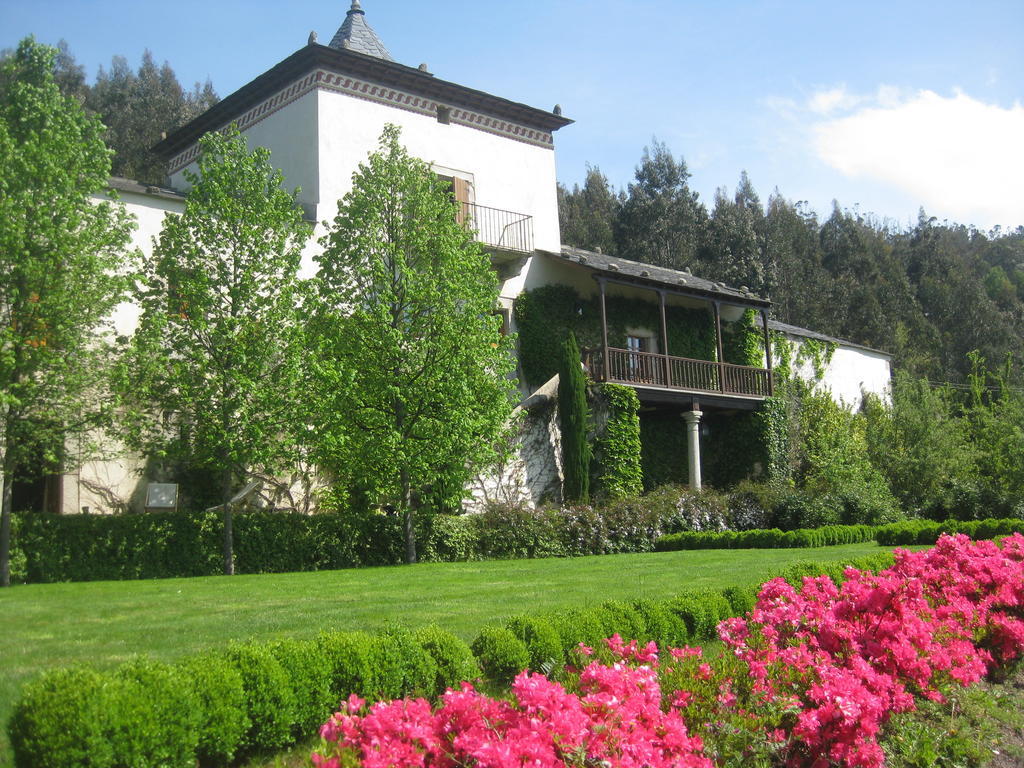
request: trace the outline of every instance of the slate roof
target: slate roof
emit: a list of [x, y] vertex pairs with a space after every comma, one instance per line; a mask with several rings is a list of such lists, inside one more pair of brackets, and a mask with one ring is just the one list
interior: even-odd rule
[[172, 200], [185, 200], [185, 194], [178, 190], [160, 186], [143, 184], [135, 180], [122, 177], [118, 177], [114, 176], [109, 178], [108, 184], [111, 189], [119, 191], [154, 196]]
[[824, 341], [844, 346], [872, 352], [884, 355], [891, 358], [892, 354], [882, 350], [855, 343], [851, 341], [831, 336], [807, 329], [770, 319], [768, 324], [770, 329], [781, 333]]
[[272, 94], [292, 84], [309, 72], [318, 68], [366, 79], [370, 82], [396, 88], [455, 107], [463, 107], [489, 115], [514, 121], [531, 128], [554, 131], [571, 124], [572, 120], [550, 111], [542, 110], [437, 78], [428, 72], [349, 49], [339, 49], [314, 43], [310, 43], [222, 100], [189, 123], [173, 131], [151, 149], [166, 160], [195, 143], [206, 132], [219, 129]]
[[612, 279], [627, 279], [632, 282], [666, 287], [679, 292], [763, 308], [770, 308], [771, 302], [741, 288], [735, 288], [720, 282], [711, 281], [694, 275], [689, 272], [651, 265], [564, 245], [559, 253], [544, 251], [546, 255], [557, 260], [581, 265], [590, 270], [601, 273]]
[[389, 61], [393, 59], [380, 39], [365, 20], [365, 12], [361, 9], [360, 0], [352, 0], [352, 4], [343, 23], [329, 43], [329, 47], [341, 50], [352, 50]]

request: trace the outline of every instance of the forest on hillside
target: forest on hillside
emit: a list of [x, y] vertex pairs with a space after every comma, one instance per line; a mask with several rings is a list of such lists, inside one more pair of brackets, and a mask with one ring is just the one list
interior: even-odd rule
[[[138, 68], [133, 70], [123, 56], [113, 55], [109, 69], [101, 66], [93, 83], [89, 85], [84, 67], [77, 62], [66, 41], [62, 40], [56, 45], [58, 52], [54, 65], [55, 80], [63, 93], [77, 99], [87, 111], [98, 115], [107, 128], [105, 141], [112, 151], [112, 174], [136, 180], [144, 184], [166, 185], [165, 163], [150, 150], [167, 133], [189, 122], [218, 102], [219, 98], [209, 79], [203, 84], [195, 83], [189, 91], [181, 85], [169, 62], [157, 65], [151, 52], [146, 49]], [[12, 49], [0, 50], [0, 61], [13, 54]]]
[[[689, 186], [687, 165], [660, 142], [644, 150], [633, 181], [623, 190], [614, 190], [598, 167], [588, 167], [584, 185], [558, 189], [562, 242], [650, 264], [689, 270], [703, 277], [745, 287], [774, 302], [774, 318], [893, 353], [896, 368], [931, 381], [964, 385], [972, 369], [968, 353], [977, 350], [990, 365], [1019, 364], [1024, 350], [1024, 227], [987, 233], [970, 226], [936, 220], [921, 210], [915, 227], [902, 227], [834, 205], [825, 217], [775, 190], [764, 203], [744, 172], [732, 196], [720, 189], [709, 209]], [[1022, 381], [1018, 369], [1012, 381]]]

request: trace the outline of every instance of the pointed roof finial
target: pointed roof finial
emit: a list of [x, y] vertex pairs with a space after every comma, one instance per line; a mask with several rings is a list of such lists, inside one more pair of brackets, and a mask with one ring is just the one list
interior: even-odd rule
[[365, 13], [362, 9], [360, 0], [352, 0], [350, 8], [343, 23], [329, 44], [331, 48], [353, 50], [361, 53], [390, 61], [394, 61], [383, 44], [365, 20]]

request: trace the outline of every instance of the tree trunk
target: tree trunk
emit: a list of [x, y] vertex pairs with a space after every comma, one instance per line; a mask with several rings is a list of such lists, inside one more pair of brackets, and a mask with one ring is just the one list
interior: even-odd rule
[[412, 502], [412, 496], [408, 471], [403, 468], [400, 473], [402, 496], [403, 522], [405, 545], [405, 563], [410, 564], [416, 563], [416, 548], [414, 522], [414, 512]]
[[233, 515], [229, 504], [231, 497], [231, 482], [232, 474], [230, 468], [224, 470], [222, 481], [222, 510], [223, 532], [223, 561], [225, 575], [234, 575], [233, 542]]
[[11, 534], [11, 522], [13, 495], [13, 473], [5, 460], [0, 468], [0, 474], [2, 474], [2, 502], [0, 502], [0, 587], [10, 587], [10, 556]]

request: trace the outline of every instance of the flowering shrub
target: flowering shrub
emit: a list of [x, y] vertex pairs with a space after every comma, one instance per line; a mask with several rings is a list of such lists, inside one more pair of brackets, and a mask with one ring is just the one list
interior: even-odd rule
[[423, 699], [380, 702], [366, 709], [364, 701], [354, 696], [321, 729], [325, 747], [311, 759], [317, 768], [332, 768], [360, 764], [367, 768], [472, 765], [482, 768], [606, 765], [642, 768], [712, 768], [712, 762], [702, 754], [701, 738], [690, 736], [678, 707], [661, 710], [662, 697], [656, 668], [657, 650], [653, 643], [638, 651], [635, 642], [625, 647], [616, 635], [612, 647], [619, 659], [610, 665], [592, 661], [577, 677], [578, 694], [543, 676], [523, 671], [512, 684], [512, 701], [495, 700], [478, 693], [469, 682], [444, 694], [436, 711]]
[[[991, 542], [972, 542], [964, 536], [942, 537], [933, 550], [918, 553], [898, 552], [895, 565], [875, 575], [848, 569], [845, 583], [839, 588], [828, 577], [806, 578], [800, 591], [778, 578], [764, 585], [755, 608], [745, 619], [726, 619], [719, 627], [720, 636], [742, 669], [738, 700], [750, 710], [774, 711], [786, 739], [783, 749], [786, 766], [816, 768], [833, 764], [853, 767], [878, 768], [885, 764], [877, 737], [884, 722], [895, 713], [913, 710], [919, 697], [941, 702], [951, 686], [975, 683], [990, 669], [1018, 657], [1024, 649], [1024, 537], [1016, 535], [1005, 540], [1002, 548]], [[723, 705], [705, 715], [709, 723], [729, 708]], [[679, 688], [695, 697], [702, 692]]]
[[423, 699], [379, 702], [368, 709], [355, 697], [321, 729], [324, 745], [312, 758], [318, 768], [433, 766], [578, 766], [603, 764], [613, 766], [786, 766], [790, 768], [882, 768], [885, 759], [877, 737], [892, 714], [914, 710], [920, 700], [941, 701], [954, 686], [967, 685], [1024, 653], [1024, 536], [1017, 534], [998, 544], [945, 535], [930, 552], [898, 552], [895, 565], [876, 574], [848, 569], [841, 587], [826, 576], [805, 578], [799, 590], [781, 578], [766, 583], [747, 617], [727, 619], [718, 626], [726, 651], [710, 660], [699, 647], [672, 648], [662, 661], [655, 643], [624, 642], [617, 634], [605, 641], [606, 648], [578, 647], [582, 671], [567, 669], [565, 685], [525, 671], [514, 678], [511, 701], [488, 699], [468, 684], [444, 694], [436, 711]]

